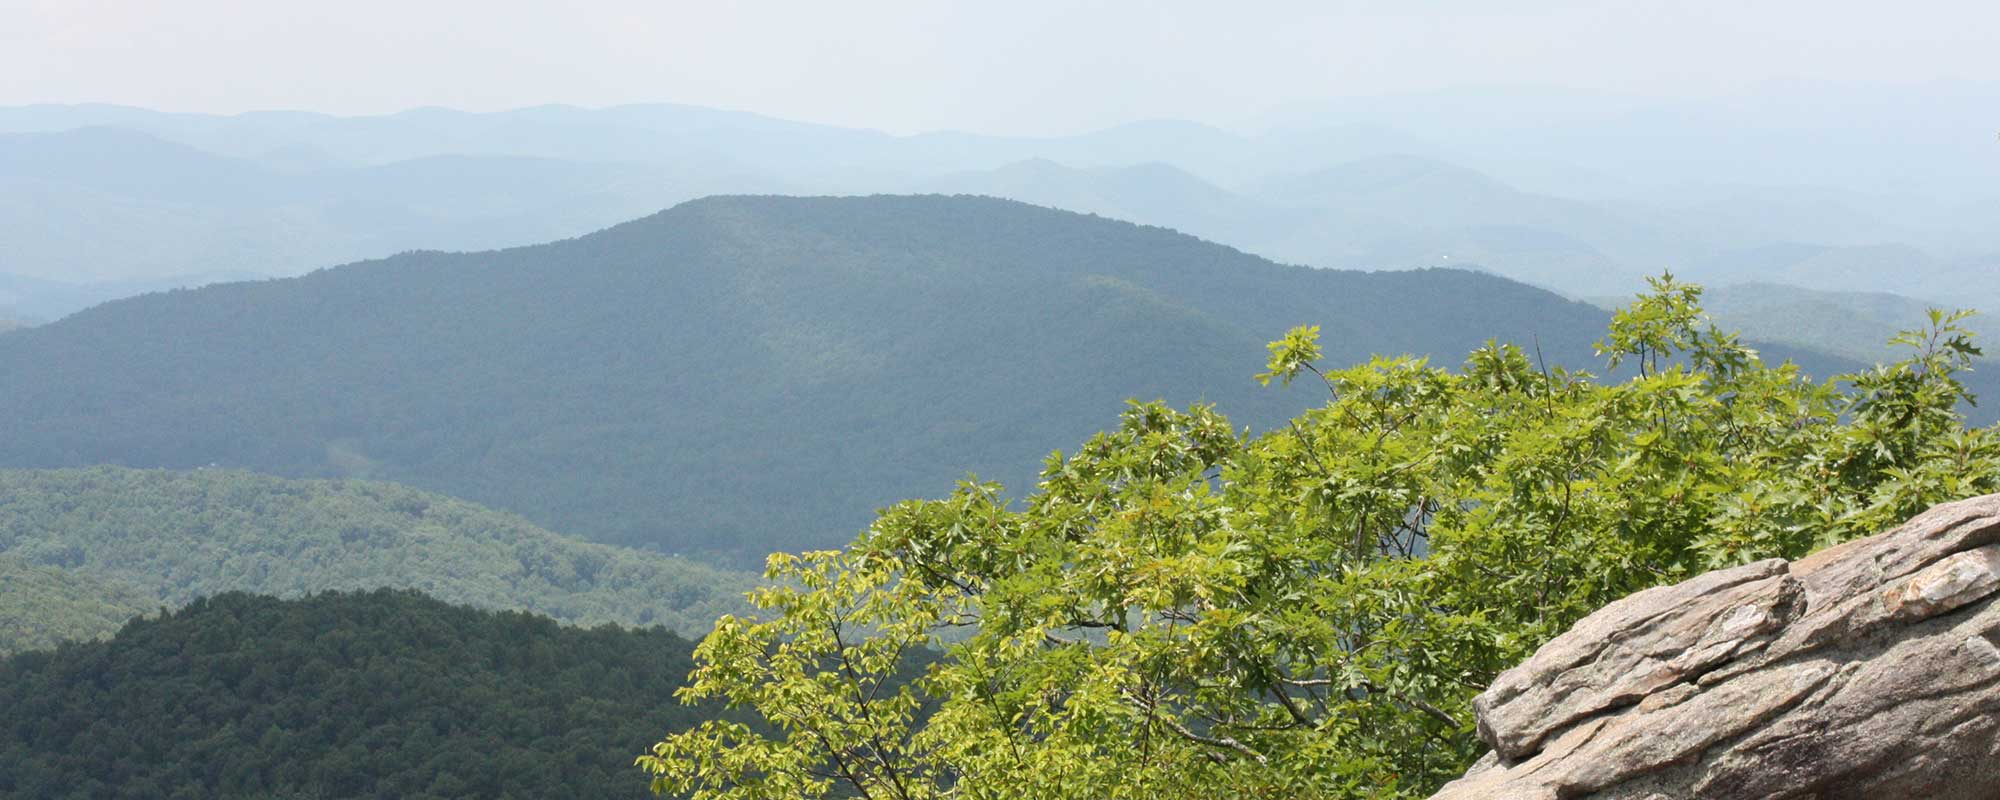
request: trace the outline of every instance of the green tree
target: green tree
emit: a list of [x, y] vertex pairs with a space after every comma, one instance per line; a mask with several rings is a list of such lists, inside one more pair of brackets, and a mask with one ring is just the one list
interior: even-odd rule
[[535, 614], [454, 606], [412, 591], [323, 592], [292, 600], [229, 592], [129, 622], [110, 639], [0, 657], [0, 797], [159, 800], [242, 798], [635, 798], [648, 796], [646, 777], [629, 769], [629, 750], [660, 731], [725, 716], [715, 708], [671, 708], [644, 715], [623, 715], [630, 697], [671, 693], [693, 667], [691, 642], [663, 628], [574, 627]]
[[[1469, 701], [1500, 671], [1608, 600], [1724, 564], [1784, 556], [1877, 530], [1934, 502], [2000, 488], [2000, 432], [1965, 429], [1958, 408], [1971, 400], [1957, 376], [1977, 353], [1957, 314], [1934, 314], [1927, 329], [1901, 337], [1908, 359], [1822, 384], [1788, 364], [1769, 366], [1734, 337], [1703, 322], [1699, 288], [1665, 276], [1613, 322], [1599, 348], [1617, 379], [1551, 367], [1516, 346], [1488, 343], [1453, 372], [1414, 358], [1382, 358], [1341, 370], [1320, 369], [1317, 331], [1302, 327], [1274, 344], [1264, 381], [1315, 377], [1330, 391], [1327, 403], [1264, 435], [1242, 434], [1212, 408], [1133, 404], [1117, 428], [1047, 462], [1034, 493], [1012, 506], [992, 484], [966, 483], [948, 498], [893, 505], [846, 550], [772, 557], [757, 619], [723, 618], [696, 651], [698, 666], [679, 698], [747, 710], [771, 725], [765, 734], [719, 720], [667, 738], [638, 759], [658, 791], [712, 800], [853, 795], [872, 798], [1420, 797], [1463, 770], [1478, 753]], [[899, 664], [913, 651], [931, 654], [921, 680], [897, 683]]]

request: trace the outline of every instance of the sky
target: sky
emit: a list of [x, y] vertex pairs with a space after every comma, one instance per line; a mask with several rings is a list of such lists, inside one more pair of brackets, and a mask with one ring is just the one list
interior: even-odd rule
[[2000, 77], [2000, 3], [1984, 0], [1888, 3], [1845, 0], [1626, 1], [1506, 0], [1294, 1], [817, 0], [806, 2], [639, 0], [346, 0], [308, 3], [270, 0], [0, 0], [0, 104], [105, 102], [212, 114], [276, 108], [368, 115], [430, 105], [486, 111], [556, 102], [588, 106], [674, 101], [897, 132], [954, 129], [1006, 134], [1060, 134], [1140, 119], [1172, 117], [1232, 126], [1286, 103], [1495, 84], [1562, 87], [1653, 97], [1719, 97], [1761, 82], [1803, 80], [1892, 83]]

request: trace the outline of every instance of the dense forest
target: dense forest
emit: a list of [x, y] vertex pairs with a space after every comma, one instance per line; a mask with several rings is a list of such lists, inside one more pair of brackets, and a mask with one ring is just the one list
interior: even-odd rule
[[178, 611], [135, 620], [108, 641], [14, 655], [0, 664], [0, 796], [47, 798], [519, 798], [648, 796], [630, 755], [648, 740], [715, 714], [668, 701], [691, 666], [689, 641], [662, 629], [577, 628], [525, 613], [483, 611], [444, 603], [412, 592], [381, 590], [364, 593], [327, 593], [289, 600], [230, 593], [197, 601]]
[[1329, 358], [1358, 361], [1374, 353], [1460, 353], [1492, 337], [1538, 345], [1551, 363], [1585, 363], [1606, 316], [1596, 308], [1490, 275], [1448, 270], [1366, 273], [1283, 266], [1174, 232], [982, 197], [708, 198], [576, 240], [482, 254], [415, 253], [281, 280], [222, 285], [118, 301], [0, 339], [0, 372], [12, 377], [0, 401], [0, 466], [59, 467], [101, 463], [182, 468], [219, 464], [295, 476], [361, 477], [396, 481], [515, 511], [544, 526], [588, 538], [759, 565], [767, 552], [838, 544], [894, 499], [936, 493], [971, 472], [1025, 486], [1052, 445], [1084, 438], [1127, 398], [1226, 402], [1242, 425], [1277, 424], [1311, 402], [1300, 394], [1258, 389], [1245, 369], [1272, 335], [1300, 322], [1322, 325]]
[[50, 644], [53, 638], [93, 638], [108, 635], [133, 613], [184, 604], [200, 596], [239, 591], [287, 597], [334, 589], [411, 588], [451, 602], [492, 609], [527, 609], [569, 623], [661, 625], [684, 632], [704, 630], [717, 615], [738, 610], [755, 577], [652, 553], [578, 541], [539, 528], [519, 517], [436, 494], [390, 484], [347, 480], [290, 480], [237, 471], [208, 469], [185, 472], [99, 467], [56, 471], [0, 470], [0, 569], [9, 579], [0, 586], [0, 653]]
[[133, 617], [159, 607], [154, 597], [131, 586], [74, 570], [28, 563], [7, 553], [0, 553], [0, 657], [20, 650], [50, 648], [62, 642], [94, 639], [108, 636]]
[[[1574, 654], [1599, 637], [1655, 637], [1670, 615], [1612, 617], [1611, 627], [1572, 629], [1586, 615], [1633, 592], [1767, 559], [1790, 559], [1893, 527], [1936, 503], [2000, 491], [2000, 426], [1967, 427], [1963, 376], [1982, 354], [1962, 314], [1936, 313], [1894, 341], [1899, 359], [1831, 380], [1813, 380], [1792, 363], [1770, 363], [1701, 312], [1701, 288], [1661, 277], [1652, 292], [1617, 313], [1602, 340], [1605, 376], [1547, 366], [1521, 347], [1489, 343], [1449, 369], [1419, 358], [1381, 357], [1350, 365], [1327, 363], [1320, 330], [1301, 326], [1272, 344], [1261, 380], [1316, 390], [1323, 402], [1286, 426], [1248, 436], [1213, 405], [1134, 404], [1115, 427], [1049, 459], [1029, 496], [1013, 502], [996, 485], [965, 483], [948, 496], [897, 503], [847, 548], [775, 559], [754, 619], [721, 619], [699, 646], [687, 699], [730, 703], [773, 723], [763, 735], [720, 719], [662, 740], [640, 759], [661, 793], [711, 800], [825, 797], [840, 788], [874, 799], [1424, 798], [1495, 746], [1475, 697], [1557, 635], [1570, 630]], [[1775, 611], [1745, 617], [1740, 605], [1726, 622], [1688, 629], [1676, 662], [1756, 649]], [[1559, 666], [1508, 689], [1557, 705], [1596, 691], [1603, 672]], [[1710, 740], [1673, 734], [1631, 745], [1653, 749], [1649, 768], [1702, 758]], [[1576, 758], [1592, 735], [1631, 737], [1632, 731], [1584, 721], [1541, 741]], [[943, 652], [914, 686], [888, 682], [897, 654], [930, 648]], [[1684, 682], [1661, 707], [1739, 702]], [[1990, 541], [1990, 519], [1952, 518], [1969, 541]], [[1582, 777], [1562, 787], [1581, 797], [1603, 787]], [[1636, 779], [1605, 794], [1632, 796]]]

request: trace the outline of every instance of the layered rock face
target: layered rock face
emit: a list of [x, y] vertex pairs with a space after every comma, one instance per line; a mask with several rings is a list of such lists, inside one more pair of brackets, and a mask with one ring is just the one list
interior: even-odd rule
[[1937, 506], [1894, 530], [1823, 551], [1795, 562], [1773, 560], [1712, 572], [1681, 584], [1642, 591], [1599, 610], [1498, 678], [1475, 702], [1479, 734], [1493, 751], [1433, 800], [1599, 798], [1682, 800], [1686, 798], [1893, 798], [1897, 800], [2000, 798], [2000, 583], [2000, 494]]

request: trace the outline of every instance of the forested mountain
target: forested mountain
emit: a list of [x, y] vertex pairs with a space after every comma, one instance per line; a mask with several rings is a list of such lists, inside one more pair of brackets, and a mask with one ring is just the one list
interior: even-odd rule
[[135, 620], [110, 640], [0, 659], [0, 796], [44, 798], [283, 798], [296, 797], [457, 798], [647, 797], [645, 778], [631, 767], [633, 755], [662, 734], [715, 715], [710, 709], [682, 707], [670, 699], [691, 667], [691, 642], [663, 629], [574, 628], [526, 613], [479, 611], [407, 592], [380, 591], [285, 600], [232, 593], [201, 600], [177, 612]]
[[[111, 300], [147, 293], [200, 286], [220, 282], [260, 278], [264, 276], [243, 272], [210, 272], [131, 280], [98, 280], [84, 279], [80, 281], [48, 280], [0, 273], [0, 315], [6, 315], [15, 327], [50, 321], [82, 309]], [[14, 239], [15, 246], [24, 248], [23, 239]], [[35, 230], [36, 235], [48, 234], [50, 229]]]
[[0, 653], [108, 635], [132, 615], [232, 590], [288, 597], [323, 591], [385, 587], [418, 589], [445, 600], [484, 608], [530, 610], [568, 623], [664, 625], [685, 633], [702, 633], [718, 614], [740, 610], [754, 577], [660, 555], [579, 541], [545, 531], [518, 517], [436, 494], [378, 482], [284, 479], [230, 470], [178, 472], [100, 467], [54, 471], [0, 470], [0, 641]]
[[32, 563], [0, 550], [0, 657], [20, 650], [50, 648], [67, 641], [80, 641], [106, 637], [133, 617], [160, 607], [153, 597], [131, 586], [80, 571]]
[[[1077, 168], [1046, 159], [1032, 159], [989, 170], [952, 173], [920, 182], [917, 189], [926, 192], [985, 195], [1163, 227], [1255, 252], [1259, 244], [1299, 223], [1298, 215], [1278, 206], [1219, 187], [1175, 166], [1160, 162], [1113, 167]], [[1339, 263], [1306, 261], [1317, 266], [1335, 266]]]
[[1441, 353], [1453, 360], [1491, 337], [1538, 345], [1551, 363], [1590, 365], [1605, 313], [1499, 277], [1452, 270], [1367, 273], [1287, 267], [1169, 231], [977, 197], [860, 198], [714, 197], [575, 240], [481, 254], [414, 253], [281, 280], [223, 285], [119, 301], [0, 339], [0, 437], [7, 466], [237, 466], [290, 475], [371, 477], [403, 482], [519, 512], [542, 525], [594, 539], [753, 563], [772, 550], [838, 544], [867, 522], [870, 509], [903, 497], [936, 495], [970, 472], [1022, 486], [1049, 450], [1107, 425], [1126, 398], [1220, 402], [1243, 424], [1276, 423], [1318, 397], [1254, 385], [1267, 341], [1297, 323], [1322, 325], [1329, 359], [1355, 362], [1376, 353]]
[[951, 174], [920, 184], [926, 190], [982, 194], [1168, 227], [1281, 261], [1327, 267], [1350, 266], [1391, 269], [1443, 266], [1481, 267], [1523, 281], [1575, 295], [1617, 291], [1642, 284], [1634, 263], [1675, 263], [1703, 248], [1644, 220], [1586, 203], [1523, 192], [1475, 171], [1429, 158], [1400, 155], [1373, 157], [1313, 171], [1264, 179], [1230, 191], [1163, 163], [1081, 169], [1046, 160], [1027, 161], [988, 171]]

